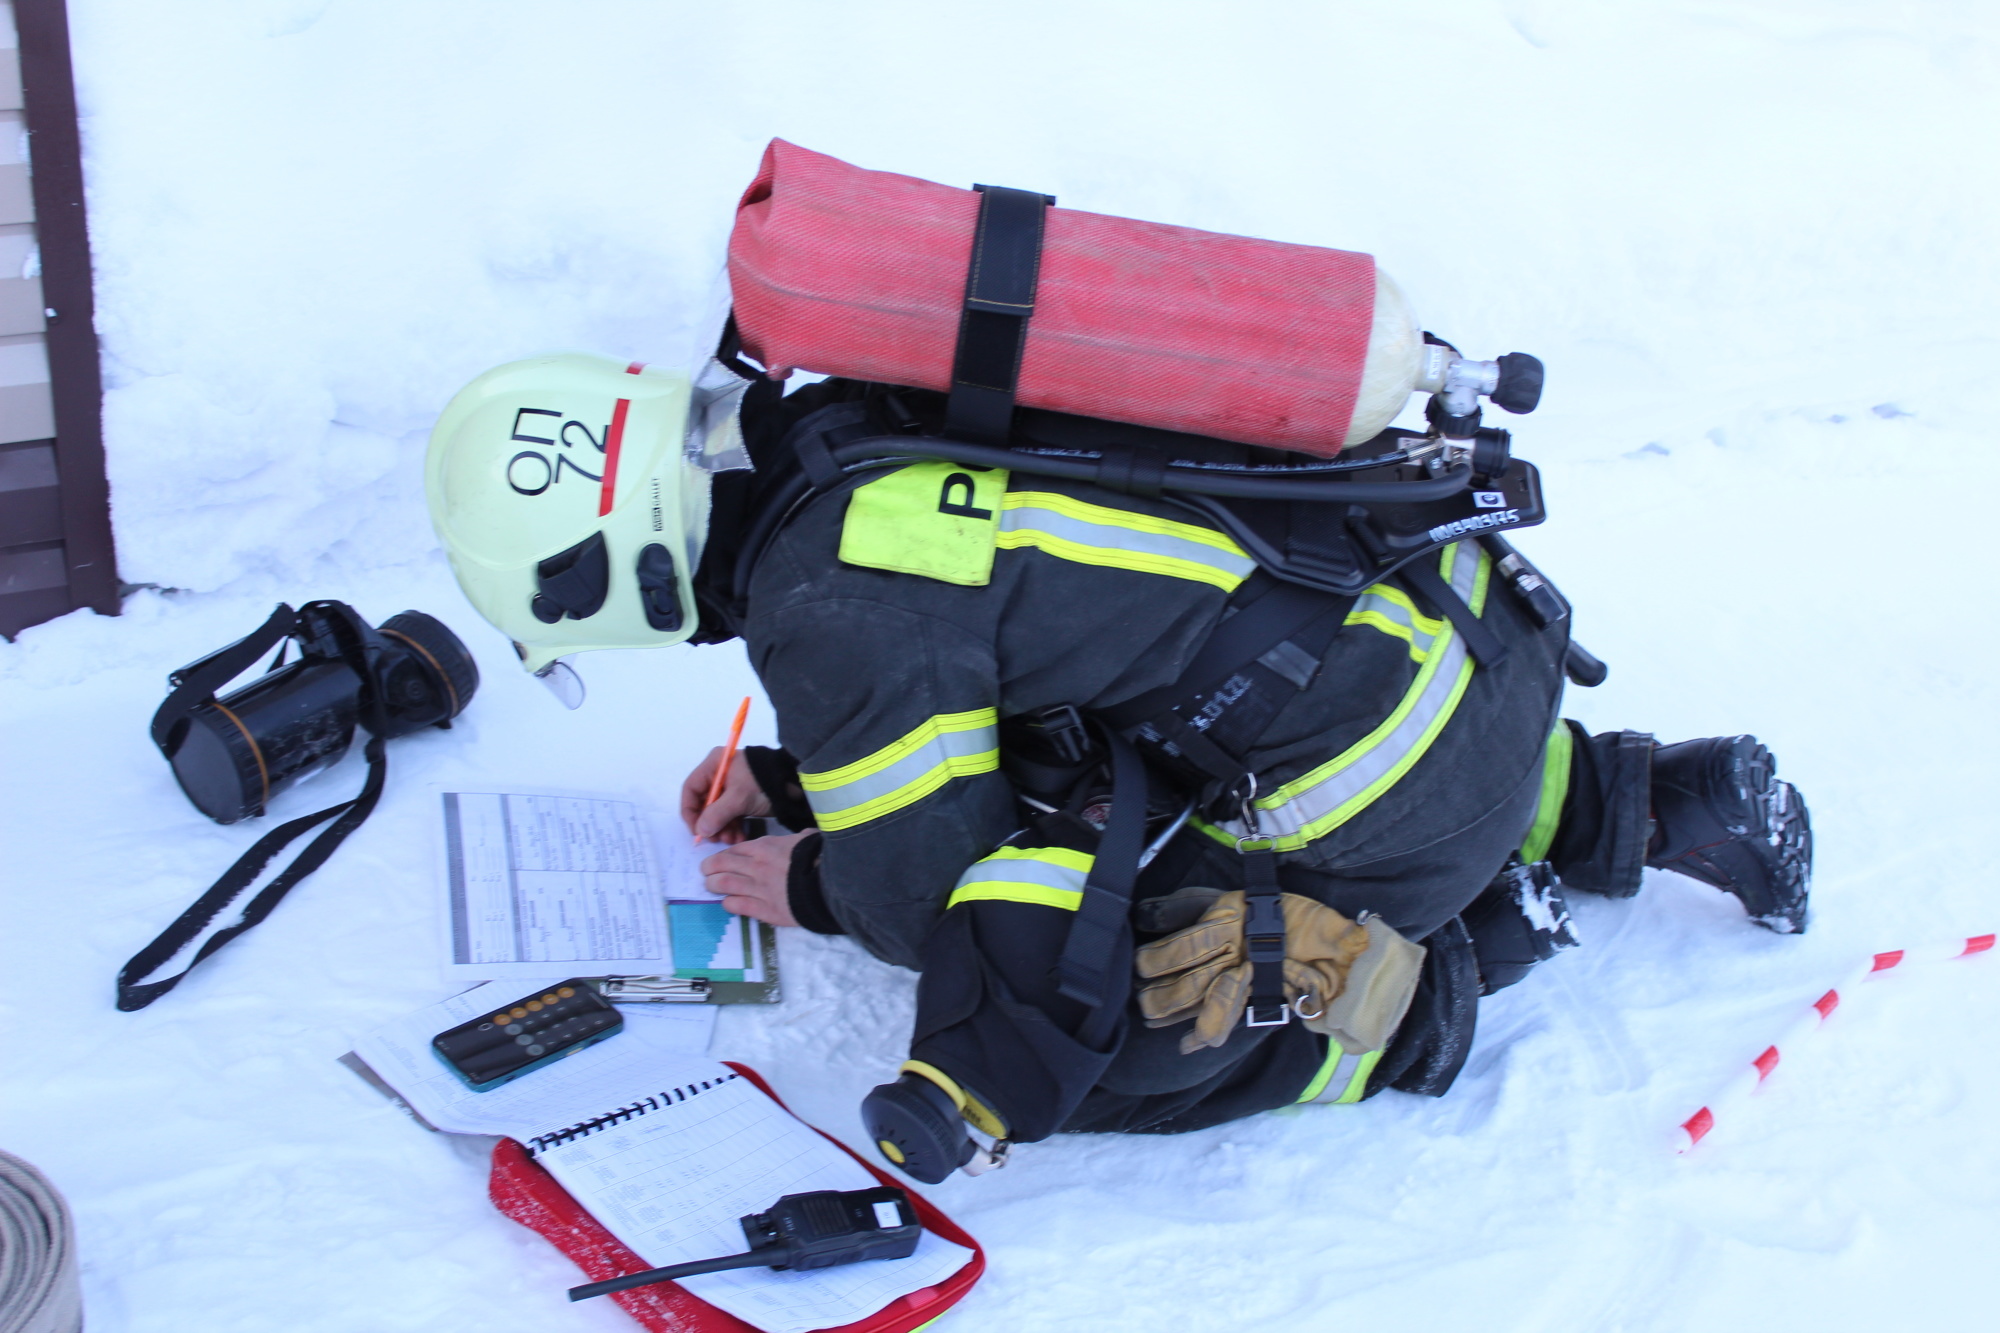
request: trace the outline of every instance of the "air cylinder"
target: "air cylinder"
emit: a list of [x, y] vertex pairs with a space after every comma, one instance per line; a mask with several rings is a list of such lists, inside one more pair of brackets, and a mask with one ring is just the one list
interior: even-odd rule
[[[1047, 214], [1035, 309], [1028, 323], [1017, 388], [1018, 404], [1328, 457], [1377, 434], [1399, 413], [1419, 378], [1423, 336], [1401, 293], [1365, 253], [1242, 237], [1055, 207]], [[976, 192], [853, 165], [774, 139], [740, 204], [729, 247], [729, 276], [743, 348], [768, 366], [948, 391], [980, 198]]]

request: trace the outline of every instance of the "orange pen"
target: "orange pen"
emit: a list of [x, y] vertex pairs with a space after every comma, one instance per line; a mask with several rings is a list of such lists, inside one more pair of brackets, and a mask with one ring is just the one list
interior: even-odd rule
[[[725, 787], [729, 770], [736, 752], [752, 701], [750, 697], [745, 697], [736, 711], [720, 761], [702, 805], [704, 810], [718, 799]], [[701, 839], [697, 833], [693, 841], [698, 845]]]

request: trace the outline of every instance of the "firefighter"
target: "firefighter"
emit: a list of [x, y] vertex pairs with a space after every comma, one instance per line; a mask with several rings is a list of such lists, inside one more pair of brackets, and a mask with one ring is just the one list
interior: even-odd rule
[[[1630, 897], [1647, 867], [1682, 872], [1739, 898], [1751, 919], [1779, 932], [1803, 929], [1811, 860], [1807, 810], [1752, 736], [1658, 744], [1642, 732], [1589, 733], [1558, 715], [1566, 672], [1578, 674], [1567, 615], [1545, 621], [1520, 594], [1519, 556], [1477, 537], [1445, 542], [1358, 596], [1316, 603], [1273, 645], [1196, 682], [1206, 648], [1295, 596], [1239, 540], [1170, 497], [912, 455], [847, 472], [830, 451], [851, 440], [936, 434], [944, 396], [836, 378], [785, 394], [767, 377], [710, 390], [665, 373], [571, 355], [502, 367], [463, 392], [438, 424], [429, 465], [433, 516], [468, 595], [538, 673], [564, 674], [562, 658], [586, 648], [741, 639], [775, 709], [782, 748], [743, 751], [715, 804], [702, 807], [718, 753], [688, 776], [680, 812], [692, 830], [730, 845], [701, 866], [732, 912], [854, 940], [883, 962], [922, 971], [911, 1058], [864, 1110], [883, 1153], [923, 1180], [1057, 1131], [1184, 1131], [1293, 1102], [1354, 1102], [1385, 1088], [1441, 1095], [1463, 1066], [1479, 999], [1570, 942], [1563, 890]], [[1115, 427], [1126, 444], [1241, 465], [1259, 450]], [[1022, 410], [1019, 431], [1057, 446], [1107, 438], [1105, 424]], [[1121, 899], [1104, 884], [1114, 844], [1129, 864]], [[746, 839], [750, 816], [771, 817], [794, 832]], [[596, 424], [607, 392], [618, 397], [617, 434]]]

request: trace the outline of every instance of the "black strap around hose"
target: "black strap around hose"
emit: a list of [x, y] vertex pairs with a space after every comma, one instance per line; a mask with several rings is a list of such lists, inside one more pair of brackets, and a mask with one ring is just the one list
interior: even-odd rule
[[965, 299], [955, 352], [945, 428], [947, 436], [979, 443], [1006, 444], [1010, 434], [1019, 372], [1027, 325], [1035, 306], [1046, 210], [1055, 203], [1054, 197], [1015, 189], [979, 185], [981, 200], [969, 265]]
[[[193, 968], [230, 941], [259, 924], [298, 882], [317, 869], [372, 811], [383, 789], [385, 773], [384, 739], [371, 734], [364, 751], [369, 768], [362, 792], [355, 798], [287, 822], [264, 836], [194, 903], [177, 920], [122, 967], [117, 978], [117, 1009], [128, 1012], [140, 1010], [175, 987]], [[336, 821], [316, 837], [301, 853], [246, 904], [238, 921], [208, 937], [183, 971], [159, 981], [141, 981], [183, 949], [241, 893], [286, 845], [331, 817]]]
[[1084, 1045], [1101, 1049], [1123, 1011], [1130, 969], [1126, 951], [1129, 912], [1145, 838], [1147, 785], [1144, 763], [1133, 745], [1108, 727], [1104, 733], [1111, 755], [1112, 791], [1109, 820], [1101, 839], [1055, 970], [1058, 992], [1092, 1008], [1077, 1034]]

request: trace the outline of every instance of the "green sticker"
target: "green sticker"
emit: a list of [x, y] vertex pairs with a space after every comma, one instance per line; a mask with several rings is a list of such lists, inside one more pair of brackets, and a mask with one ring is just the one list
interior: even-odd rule
[[1009, 481], [1007, 470], [977, 468], [932, 460], [905, 467], [853, 491], [845, 517], [838, 558], [851, 565], [917, 575], [964, 586], [984, 586], [990, 581], [1001, 500]]

